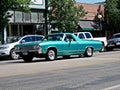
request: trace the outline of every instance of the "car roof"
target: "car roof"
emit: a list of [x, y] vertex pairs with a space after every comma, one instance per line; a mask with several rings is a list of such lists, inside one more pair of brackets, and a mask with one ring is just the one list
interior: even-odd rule
[[27, 36], [42, 36], [44, 35], [33, 34], [35, 35], [31, 34], [33, 35], [25, 35], [22, 37]]
[[49, 35], [61, 34], [74, 34], [72, 33], [52, 33], [50, 34]]

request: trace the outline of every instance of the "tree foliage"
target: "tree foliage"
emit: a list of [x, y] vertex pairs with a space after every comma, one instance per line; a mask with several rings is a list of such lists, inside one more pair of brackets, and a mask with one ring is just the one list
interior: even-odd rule
[[31, 0], [0, 0], [0, 32], [3, 31], [4, 27], [7, 25], [9, 20], [7, 19], [10, 18], [12, 16], [8, 11], [8, 10], [13, 9], [15, 9], [25, 11], [29, 11], [29, 5]]
[[105, 11], [106, 19], [109, 26], [109, 28], [113, 34], [114, 33], [120, 32], [120, 24], [119, 26], [120, 22], [120, 0], [106, 0]]
[[61, 32], [72, 32], [76, 31], [78, 23], [78, 22], [80, 19], [80, 17], [82, 17], [86, 15], [88, 13], [84, 11], [83, 6], [75, 6], [76, 3], [75, 0], [49, 0], [49, 2], [48, 6], [50, 7], [49, 14], [49, 20], [52, 26], [52, 28], [56, 28]]

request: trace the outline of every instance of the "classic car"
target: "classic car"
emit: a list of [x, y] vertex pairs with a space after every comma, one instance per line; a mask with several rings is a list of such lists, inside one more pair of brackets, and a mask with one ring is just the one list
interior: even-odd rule
[[83, 40], [79, 38], [75, 35], [72, 33], [53, 33], [55, 34], [51, 34], [46, 36], [45, 37], [42, 41], [36, 42], [32, 42], [28, 43], [18, 44], [14, 47], [14, 51], [21, 56], [24, 61], [27, 62], [31, 62], [34, 56], [35, 57], [40, 57], [38, 58], [45, 57], [46, 59], [47, 60], [54, 60], [58, 57], [56, 56], [64, 56], [62, 57], [67, 58], [71, 56], [72, 55], [79, 55], [83, 54], [86, 57], [91, 57], [95, 51], [100, 51], [102, 48], [102, 43], [101, 41], [93, 40]]
[[19, 57], [19, 55], [15, 53], [13, 49], [16, 44], [27, 42], [36, 41], [43, 40], [41, 39], [45, 36], [41, 35], [24, 35], [26, 36], [18, 37], [11, 37], [7, 38], [7, 42], [4, 44], [0, 45], [0, 58], [1, 58], [5, 57], [4, 58], [8, 57], [6, 58], [10, 57], [12, 59], [18, 59]]

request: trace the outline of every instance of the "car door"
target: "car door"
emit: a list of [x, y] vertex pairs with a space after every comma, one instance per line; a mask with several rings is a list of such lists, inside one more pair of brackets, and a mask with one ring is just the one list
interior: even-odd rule
[[79, 45], [77, 41], [75, 39], [71, 34], [66, 34], [64, 42], [64, 48], [65, 52], [64, 53], [68, 55], [78, 54], [79, 53], [78, 46]]

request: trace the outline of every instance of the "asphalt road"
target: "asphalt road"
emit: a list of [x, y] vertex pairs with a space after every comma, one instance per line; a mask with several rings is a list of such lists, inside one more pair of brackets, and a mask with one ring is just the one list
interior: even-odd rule
[[52, 61], [46, 61], [43, 59], [33, 59], [35, 60], [31, 63], [24, 63], [22, 59], [18, 60], [1, 61], [0, 64], [0, 90], [120, 90], [120, 51], [112, 51], [112, 52], [94, 53], [94, 56], [90, 58], [78, 57], [73, 57], [70, 59], [65, 59], [59, 58], [58, 60]]

